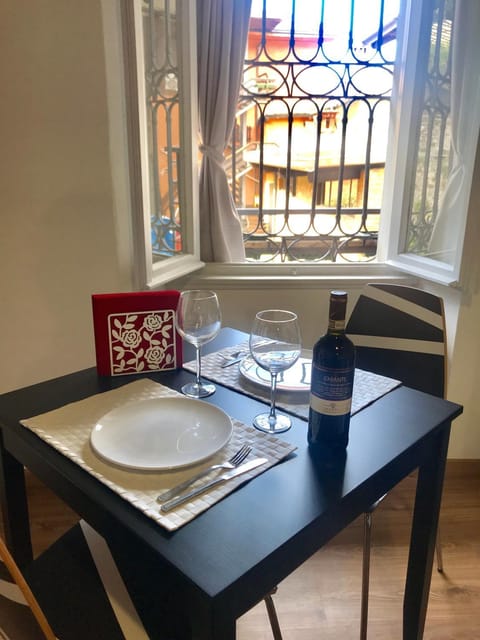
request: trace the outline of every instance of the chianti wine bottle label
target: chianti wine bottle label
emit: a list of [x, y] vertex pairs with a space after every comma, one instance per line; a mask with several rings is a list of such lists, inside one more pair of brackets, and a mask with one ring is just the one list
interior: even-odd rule
[[313, 410], [321, 414], [334, 416], [348, 414], [351, 408], [352, 392], [354, 373], [354, 369], [333, 369], [324, 367], [320, 367], [314, 363], [312, 369], [310, 405]]

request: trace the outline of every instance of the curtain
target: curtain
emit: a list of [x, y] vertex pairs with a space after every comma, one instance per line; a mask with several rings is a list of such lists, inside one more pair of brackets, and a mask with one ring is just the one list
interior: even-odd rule
[[250, 13], [251, 0], [203, 0], [197, 3], [198, 79], [199, 119], [202, 157], [199, 188], [201, 259], [208, 262], [237, 262], [245, 260], [241, 223], [235, 207], [225, 170], [224, 151], [233, 129], [239, 91], [242, 76]]
[[451, 264], [456, 254], [458, 238], [454, 211], [468, 208], [468, 199], [470, 191], [470, 184], [479, 137], [480, 121], [480, 38], [477, 34], [480, 27], [480, 2], [469, 0], [456, 0], [452, 39], [452, 62], [450, 104], [451, 132], [451, 162], [446, 185], [430, 242], [430, 253], [434, 259]]

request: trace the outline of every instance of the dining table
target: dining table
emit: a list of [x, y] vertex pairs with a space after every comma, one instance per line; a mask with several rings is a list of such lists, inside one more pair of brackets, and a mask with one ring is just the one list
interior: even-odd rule
[[[158, 596], [163, 612], [179, 621], [178, 638], [197, 640], [233, 640], [236, 636], [236, 620], [275, 589], [290, 574], [392, 488], [413, 472], [417, 473], [403, 603], [403, 640], [419, 640], [423, 638], [451, 423], [462, 411], [461, 405], [414, 390], [399, 383], [352, 414], [348, 447], [344, 456], [325, 459], [310, 450], [307, 441], [308, 415], [285, 404], [292, 418], [292, 429], [271, 438], [287, 451], [264, 470], [173, 526], [171, 520], [162, 521], [159, 505], [143, 509], [121, 491], [43, 435], [28, 420], [33, 416], [54, 415], [65, 406], [86, 406], [89, 401], [128, 389], [126, 385], [154, 383], [175, 393], [195, 375], [189, 367], [183, 366], [174, 370], [123, 376], [100, 376], [94, 366], [0, 395], [0, 490], [5, 536], [9, 547], [20, 566], [28, 564], [33, 558], [25, 474], [27, 468], [112, 544], [127, 545]], [[269, 403], [268, 388], [257, 393], [254, 385], [241, 386], [231, 382], [230, 373], [240, 367], [238, 363], [224, 369], [226, 378], [215, 381], [216, 393], [201, 401], [220, 408], [236, 421], [237, 431], [252, 429], [252, 419]], [[216, 338], [202, 348], [203, 358], [248, 342], [248, 334], [224, 327]], [[184, 344], [184, 363], [194, 356], [192, 348]], [[86, 443], [82, 445], [83, 455], [95, 457]]]

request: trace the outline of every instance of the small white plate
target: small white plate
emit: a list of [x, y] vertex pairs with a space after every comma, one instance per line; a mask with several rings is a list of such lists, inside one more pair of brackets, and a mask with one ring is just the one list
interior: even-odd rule
[[108, 461], [124, 467], [146, 470], [166, 470], [193, 464], [211, 456], [223, 447], [231, 437], [233, 427], [230, 417], [218, 407], [199, 400], [179, 397], [181, 398], [160, 398], [144, 400], [128, 404], [110, 411], [101, 418], [92, 430], [90, 440], [94, 451]]
[[[279, 373], [277, 377], [277, 390], [298, 391], [310, 392], [311, 368], [311, 357], [305, 357], [301, 356], [291, 368]], [[239, 368], [241, 374], [250, 381], [261, 386], [270, 388], [271, 382], [271, 376], [269, 372], [258, 366], [250, 355], [241, 361]]]

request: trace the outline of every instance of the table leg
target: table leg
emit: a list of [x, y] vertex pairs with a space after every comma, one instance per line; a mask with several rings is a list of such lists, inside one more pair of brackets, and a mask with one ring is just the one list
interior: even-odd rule
[[20, 568], [27, 565], [33, 558], [25, 479], [24, 467], [4, 449], [2, 433], [0, 436], [0, 497], [3, 521], [3, 527], [6, 544]]
[[427, 444], [429, 455], [419, 467], [415, 500], [403, 610], [403, 640], [421, 640], [423, 636], [430, 586], [438, 523], [450, 429], [450, 424], [446, 424], [432, 442]]
[[192, 622], [192, 640], [236, 640], [236, 620], [229, 615], [225, 611], [221, 611], [212, 616], [211, 612], [205, 617], [204, 615]]

